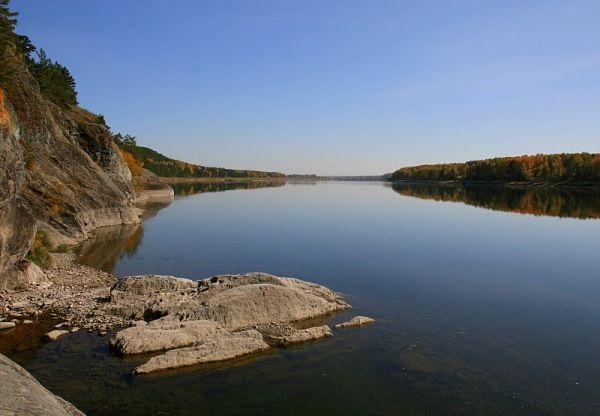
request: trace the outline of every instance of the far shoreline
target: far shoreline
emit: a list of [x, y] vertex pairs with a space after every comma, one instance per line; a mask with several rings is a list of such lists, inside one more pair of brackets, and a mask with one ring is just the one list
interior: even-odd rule
[[240, 182], [265, 181], [285, 181], [289, 179], [282, 177], [242, 177], [238, 178], [234, 177], [160, 177], [161, 181], [167, 184], [188, 183], [197, 183], [220, 182]]
[[523, 181], [513, 181], [509, 182], [495, 181], [477, 181], [455, 180], [427, 180], [404, 179], [400, 180], [389, 180], [388, 183], [393, 184], [428, 184], [432, 185], [471, 186], [500, 187], [507, 188], [519, 189], [574, 190], [600, 191], [600, 184], [592, 182], [559, 182], [555, 183], [549, 182]]
[[226, 182], [255, 182], [260, 181], [287, 182], [324, 181], [343, 181], [386, 182], [386, 179], [382, 175], [381, 177], [377, 176], [288, 176], [286, 177], [159, 177], [161, 181], [167, 184], [192, 183], [203, 183]]

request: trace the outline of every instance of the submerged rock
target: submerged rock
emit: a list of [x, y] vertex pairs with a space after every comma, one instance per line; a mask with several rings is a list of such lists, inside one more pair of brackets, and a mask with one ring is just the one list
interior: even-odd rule
[[53, 341], [56, 341], [58, 338], [62, 336], [70, 333], [70, 331], [66, 330], [57, 329], [50, 332], [44, 335], [47, 340]]
[[331, 329], [328, 325], [321, 326], [304, 329], [296, 329], [287, 334], [276, 335], [268, 337], [270, 341], [278, 345], [288, 345], [312, 341], [327, 337], [333, 336]]
[[24, 369], [1, 354], [0, 355], [0, 414], [5, 415], [60, 416], [83, 416], [84, 414], [77, 409], [70, 403], [59, 397], [53, 394], [45, 388], [37, 381]]
[[4, 330], [13, 328], [17, 325], [13, 322], [0, 322], [0, 330]]
[[136, 368], [135, 373], [142, 374], [200, 364], [223, 361], [237, 358], [269, 349], [269, 345], [265, 343], [260, 333], [255, 330], [249, 330], [230, 334], [219, 335], [195, 347], [181, 348], [169, 351], [164, 354], [152, 358], [147, 362]]
[[339, 328], [354, 327], [369, 324], [375, 321], [374, 319], [368, 317], [362, 316], [356, 316], [351, 319], [351, 320], [335, 325], [335, 328]]

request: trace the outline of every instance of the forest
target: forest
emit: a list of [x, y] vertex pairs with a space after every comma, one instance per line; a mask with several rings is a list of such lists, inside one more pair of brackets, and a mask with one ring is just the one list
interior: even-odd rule
[[407, 180], [456, 181], [491, 182], [534, 182], [557, 183], [561, 182], [584, 183], [600, 181], [600, 154], [580, 153], [572, 154], [558, 154], [509, 157], [497, 158], [459, 163], [424, 165], [402, 168], [394, 172], [390, 177], [390, 181]]
[[113, 135], [113, 139], [120, 149], [131, 170], [136, 164], [129, 161], [130, 155], [137, 161], [137, 165], [146, 169], [161, 177], [176, 177], [229, 178], [282, 178], [286, 176], [283, 173], [248, 170], [239, 170], [214, 167], [206, 167], [172, 159], [164, 155], [149, 148], [137, 145], [136, 137], [128, 135], [122, 135], [119, 133]]

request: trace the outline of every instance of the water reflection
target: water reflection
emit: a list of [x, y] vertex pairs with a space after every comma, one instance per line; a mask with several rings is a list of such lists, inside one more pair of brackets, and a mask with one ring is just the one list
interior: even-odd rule
[[182, 196], [184, 197], [202, 193], [219, 192], [233, 190], [244, 189], [248, 190], [253, 189], [267, 188], [284, 186], [287, 182], [284, 180], [255, 180], [251, 181], [231, 181], [199, 182], [193, 182], [171, 183], [170, 185], [173, 189], [176, 196]]
[[461, 202], [465, 204], [492, 210], [511, 212], [541, 216], [566, 217], [584, 219], [595, 219], [600, 218], [600, 192], [581, 190], [514, 188], [493, 185], [426, 183], [393, 183], [392, 188], [398, 193], [406, 196], [439, 201]]
[[[318, 282], [346, 295], [353, 307], [327, 322], [331, 325], [360, 314], [374, 317], [378, 321], [369, 327], [336, 331], [334, 336], [321, 342], [273, 351], [240, 367], [199, 368], [148, 377], [131, 377], [131, 371], [144, 357], [120, 358], [109, 353], [106, 338], [82, 331], [53, 343], [3, 347], [44, 385], [91, 415], [203, 414], [236, 415], [400, 415], [600, 415], [600, 331], [600, 289], [598, 253], [600, 221], [562, 220], [553, 216], [512, 215], [486, 210], [476, 210], [464, 204], [533, 214], [598, 218], [595, 193], [542, 190], [511, 190], [487, 187], [394, 186], [406, 198], [391, 191], [392, 185], [370, 182], [317, 181], [316, 185], [279, 187], [250, 192], [218, 192], [195, 198], [178, 197], [166, 210], [146, 210], [147, 221], [142, 225], [97, 230], [97, 239], [88, 241], [83, 258], [99, 260], [118, 275], [163, 274], [199, 279], [222, 273], [239, 273], [256, 270]], [[232, 183], [203, 184], [192, 189], [232, 189]], [[434, 204], [417, 198], [458, 201], [462, 204]], [[244, 181], [243, 190], [256, 185]]]
[[[94, 236], [81, 243], [77, 249], [79, 263], [97, 268], [109, 273], [113, 272], [118, 261], [124, 258], [133, 256], [142, 242], [144, 235], [144, 222], [153, 217], [162, 209], [170, 205], [172, 201], [152, 202], [143, 205], [144, 210], [141, 223], [136, 224], [102, 227], [95, 230]], [[177, 197], [186, 197], [198, 194], [243, 189], [247, 190], [264, 188], [281, 187], [287, 183], [283, 180], [257, 180], [253, 181], [227, 181], [170, 183]]]
[[153, 217], [162, 209], [170, 205], [170, 202], [150, 203], [145, 204], [141, 222], [137, 224], [133, 224], [102, 227], [95, 230], [94, 236], [84, 241], [77, 247], [78, 261], [82, 264], [88, 265], [102, 270], [109, 273], [113, 271], [117, 262], [124, 257], [134, 255], [137, 249], [143, 240], [144, 232], [144, 222]]

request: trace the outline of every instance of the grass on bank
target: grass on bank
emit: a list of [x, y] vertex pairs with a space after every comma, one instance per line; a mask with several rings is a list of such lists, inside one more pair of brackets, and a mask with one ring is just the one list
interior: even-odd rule
[[66, 244], [60, 244], [55, 247], [53, 247], [46, 231], [42, 230], [37, 230], [33, 243], [26, 257], [27, 259], [43, 269], [49, 269], [52, 265], [52, 257], [50, 253], [65, 253], [69, 252], [69, 246]]

